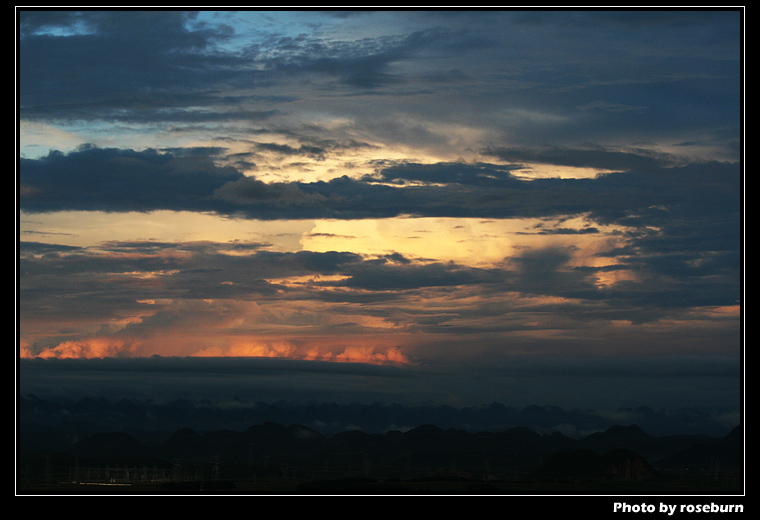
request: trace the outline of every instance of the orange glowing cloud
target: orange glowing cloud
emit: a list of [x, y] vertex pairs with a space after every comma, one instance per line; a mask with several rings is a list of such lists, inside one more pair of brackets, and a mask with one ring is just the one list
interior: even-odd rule
[[409, 359], [397, 345], [390, 346], [375, 338], [358, 336], [352, 339], [359, 344], [345, 345], [346, 338], [320, 337], [282, 339], [272, 337], [252, 338], [231, 334], [189, 338], [185, 335], [164, 333], [141, 339], [125, 339], [103, 336], [64, 341], [34, 355], [29, 348], [22, 345], [20, 357], [25, 358], [63, 359], [82, 358], [173, 356], [210, 357], [247, 357], [316, 360], [380, 364], [395, 363], [408, 363]]
[[99, 358], [119, 356], [124, 354], [125, 350], [125, 345], [123, 342], [115, 341], [109, 338], [86, 338], [88, 339], [73, 341], [63, 341], [56, 346], [45, 350], [38, 354], [37, 357], [44, 358], [57, 358], [61, 359], [74, 358]]
[[351, 346], [342, 349], [335, 353], [318, 349], [312, 349], [304, 359], [335, 361], [342, 362], [355, 362], [375, 364], [398, 363], [408, 363], [409, 359], [396, 347]]
[[253, 357], [280, 358], [345, 362], [353, 362], [379, 364], [394, 363], [408, 363], [409, 359], [401, 351], [398, 347], [390, 347], [382, 345], [355, 345], [347, 346], [339, 345], [317, 344], [309, 342], [303, 344], [299, 341], [236, 339], [222, 346], [215, 346], [202, 349], [191, 355], [195, 357]]
[[278, 357], [287, 358], [292, 357], [295, 352], [294, 346], [285, 341], [264, 341], [242, 340], [231, 345], [207, 347], [191, 355], [195, 357]]

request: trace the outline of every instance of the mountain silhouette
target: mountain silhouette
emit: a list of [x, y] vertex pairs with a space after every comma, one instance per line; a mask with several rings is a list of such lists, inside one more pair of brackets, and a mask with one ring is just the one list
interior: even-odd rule
[[382, 434], [371, 434], [354, 430], [328, 436], [302, 425], [267, 422], [241, 431], [217, 430], [199, 433], [190, 428], [180, 428], [162, 442], [150, 447], [125, 432], [98, 433], [82, 439], [61, 452], [87, 458], [137, 458], [150, 456], [168, 461], [201, 462], [216, 459], [231, 464], [266, 458], [309, 458], [335, 454], [360, 453], [367, 457], [406, 463], [430, 463], [456, 460], [465, 465], [475, 460], [489, 460], [502, 465], [523, 465], [529, 460], [540, 461], [552, 456], [559, 461], [573, 453], [580, 457], [590, 453], [600, 454], [631, 452], [642, 458], [660, 453], [667, 453], [656, 461], [699, 467], [709, 467], [709, 457], [722, 459], [734, 466], [741, 460], [741, 451], [736, 441], [736, 430], [724, 438], [716, 438], [705, 444], [703, 436], [683, 436], [658, 438], [652, 437], [636, 426], [614, 426], [603, 432], [595, 433], [581, 439], [572, 439], [557, 432], [542, 435], [525, 428], [516, 428], [495, 432], [471, 432], [455, 429], [442, 429], [433, 425], [422, 425], [404, 432], [392, 431]]
[[[267, 478], [287, 482], [322, 482], [304, 487], [368, 486], [372, 480], [374, 489], [390, 489], [402, 482], [468, 482], [482, 486], [498, 482], [653, 481], [668, 475], [739, 475], [743, 470], [743, 428], [739, 425], [725, 435], [686, 434], [653, 436], [636, 424], [615, 425], [581, 436], [569, 436], [557, 430], [542, 434], [541, 429], [518, 426], [488, 429], [454, 428], [426, 422], [410, 428], [373, 432], [350, 429], [329, 433], [298, 423], [252, 422], [235, 429], [226, 427], [202, 429], [185, 426], [173, 429], [121, 428], [113, 408], [136, 414], [146, 411], [143, 404], [135, 402], [110, 404], [103, 399], [90, 399], [64, 410], [37, 398], [25, 404], [34, 408], [20, 424], [17, 445], [17, 473], [27, 483], [71, 480], [71, 474], [84, 475], [83, 469], [118, 464], [130, 467], [129, 475], [162, 474], [162, 478], [197, 482], [200, 478], [219, 480], [219, 475], [248, 481]], [[561, 412], [555, 408], [529, 407], [523, 417], [546, 422], [548, 417]], [[273, 406], [258, 403], [255, 408], [269, 418], [287, 416], [288, 404]], [[194, 417], [197, 404], [186, 401], [171, 406], [175, 418]], [[505, 407], [495, 405], [465, 412], [469, 419], [483, 418], [477, 412], [513, 414]], [[309, 414], [319, 409], [335, 420], [348, 409], [333, 404], [313, 407]], [[70, 410], [75, 408], [91, 419], [99, 415], [102, 421], [71, 420]], [[381, 408], [398, 419], [405, 412], [404, 408]], [[235, 415], [233, 423], [242, 424], [244, 417], [259, 419], [261, 414]], [[44, 425], [27, 420], [32, 416], [48, 419]], [[212, 409], [206, 404], [208, 415], [230, 418]], [[456, 415], [460, 412], [448, 407], [443, 415]], [[352, 410], [375, 411], [373, 407], [356, 407]], [[61, 412], [57, 421], [50, 418]]]

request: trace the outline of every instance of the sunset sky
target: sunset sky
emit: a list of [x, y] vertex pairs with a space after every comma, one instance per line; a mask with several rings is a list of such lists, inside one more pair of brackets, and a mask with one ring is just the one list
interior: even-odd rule
[[[359, 362], [390, 370], [421, 370], [477, 379], [485, 372], [505, 383], [519, 367], [605, 375], [605, 387], [625, 405], [627, 392], [663, 393], [640, 382], [697, 374], [716, 384], [688, 389], [670, 379], [685, 404], [691, 391], [737, 406], [742, 345], [742, 13], [738, 11], [297, 12], [21, 11], [18, 17], [18, 351], [20, 358], [252, 357], [315, 362]], [[508, 400], [491, 386], [474, 400]], [[617, 369], [625, 372], [614, 389], [608, 382]]]

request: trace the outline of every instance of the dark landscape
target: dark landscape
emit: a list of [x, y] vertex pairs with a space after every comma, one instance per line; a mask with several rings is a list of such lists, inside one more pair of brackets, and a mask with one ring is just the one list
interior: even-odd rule
[[[133, 493], [140, 494], [212, 493], [234, 494], [538, 494], [742, 494], [744, 458], [743, 426], [739, 425], [722, 435], [690, 434], [652, 435], [636, 424], [611, 426], [582, 436], [569, 436], [557, 431], [539, 433], [541, 426], [561, 419], [604, 422], [595, 411], [567, 411], [554, 407], [510, 408], [500, 404], [458, 409], [446, 406], [339, 405], [334, 403], [305, 405], [238, 402], [238, 408], [186, 401], [164, 405], [128, 399], [112, 403], [100, 397], [58, 402], [27, 396], [19, 401], [21, 419], [17, 444], [17, 490], [19, 494]], [[338, 430], [350, 416], [365, 429]], [[381, 431], [381, 425], [401, 421], [415, 426]], [[641, 408], [638, 417], [654, 419], [663, 415]], [[483, 426], [466, 429], [446, 426], [448, 421]], [[313, 426], [288, 421], [299, 417]], [[188, 426], [170, 428], [184, 420]], [[425, 422], [436, 419], [443, 427]]]

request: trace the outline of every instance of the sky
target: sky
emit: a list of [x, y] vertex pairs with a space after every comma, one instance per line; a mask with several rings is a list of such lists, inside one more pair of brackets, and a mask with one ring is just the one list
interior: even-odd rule
[[[38, 360], [186, 359], [196, 363], [277, 358], [280, 385], [313, 393], [316, 385], [341, 380], [341, 392], [369, 398], [407, 393], [454, 403], [520, 400], [571, 403], [739, 405], [743, 343], [742, 291], [743, 255], [743, 13], [739, 11], [218, 11], [22, 11], [17, 12], [17, 345], [22, 387], [45, 379], [31, 369]], [[414, 375], [419, 386], [398, 387], [398, 371]], [[364, 371], [388, 376], [382, 384], [356, 376]]]

